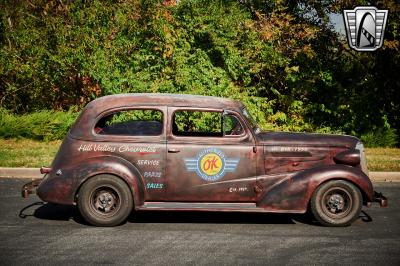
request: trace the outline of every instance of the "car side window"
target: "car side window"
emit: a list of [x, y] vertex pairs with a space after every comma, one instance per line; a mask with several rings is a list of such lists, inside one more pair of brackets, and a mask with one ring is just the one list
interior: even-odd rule
[[162, 112], [158, 110], [144, 109], [130, 109], [116, 112], [108, 115], [100, 119], [95, 126], [94, 130], [97, 134], [106, 135], [115, 135], [138, 136], [157, 136], [162, 134], [163, 124], [163, 116]]
[[172, 123], [172, 131], [174, 135], [181, 136], [211, 137], [223, 137], [222, 124], [222, 113], [213, 111], [188, 111], [176, 111], [173, 116]]
[[229, 114], [230, 115], [226, 115], [223, 117], [224, 121], [223, 126], [224, 124], [224, 135], [229, 136], [234, 136], [243, 135], [244, 133], [244, 129], [241, 124], [239, 120], [236, 116]]

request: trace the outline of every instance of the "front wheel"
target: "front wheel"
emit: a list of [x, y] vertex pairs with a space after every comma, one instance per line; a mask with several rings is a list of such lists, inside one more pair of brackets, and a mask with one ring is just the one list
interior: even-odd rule
[[310, 205], [313, 215], [322, 225], [331, 226], [348, 226], [358, 218], [362, 207], [362, 196], [358, 188], [351, 183], [341, 180], [333, 180], [319, 186], [313, 194]]
[[110, 175], [99, 175], [89, 179], [89, 180], [84, 183], [78, 195], [78, 209], [85, 220], [92, 225], [101, 226], [114, 226], [120, 224], [126, 220], [133, 208], [133, 201], [131, 191], [124, 181], [117, 177]]

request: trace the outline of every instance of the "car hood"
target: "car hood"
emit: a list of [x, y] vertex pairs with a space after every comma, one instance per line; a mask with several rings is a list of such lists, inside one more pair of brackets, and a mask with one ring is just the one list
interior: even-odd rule
[[262, 132], [257, 134], [258, 142], [263, 145], [276, 146], [291, 146], [295, 145], [300, 146], [338, 146], [350, 148], [354, 148], [359, 140], [358, 138], [352, 136], [344, 135], [322, 134], [301, 133], [279, 132]]

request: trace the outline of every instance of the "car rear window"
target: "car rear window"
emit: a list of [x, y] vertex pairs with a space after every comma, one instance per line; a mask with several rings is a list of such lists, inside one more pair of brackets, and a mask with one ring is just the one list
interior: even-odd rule
[[106, 135], [117, 135], [140, 136], [156, 136], [162, 134], [163, 122], [163, 116], [162, 112], [158, 110], [140, 109], [132, 109], [115, 112], [100, 119], [96, 125], [94, 130], [97, 134]]

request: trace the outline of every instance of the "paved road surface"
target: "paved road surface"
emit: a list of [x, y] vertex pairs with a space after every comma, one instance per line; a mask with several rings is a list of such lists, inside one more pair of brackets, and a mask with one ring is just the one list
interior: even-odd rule
[[133, 214], [127, 223], [121, 226], [112, 228], [100, 228], [89, 226], [83, 223], [75, 208], [48, 204], [44, 204], [35, 196], [25, 199], [20, 198], [20, 188], [26, 180], [2, 178], [0, 182], [0, 265], [49, 265], [108, 264], [154, 265], [269, 265], [400, 265], [400, 183], [387, 183], [377, 184], [375, 189], [383, 192], [389, 199], [389, 208], [384, 209], [377, 206], [364, 210], [361, 217], [352, 226], [344, 228], [330, 228], [318, 226], [300, 216], [263, 214], [238, 214], [182, 212], [178, 213], [146, 212]]

